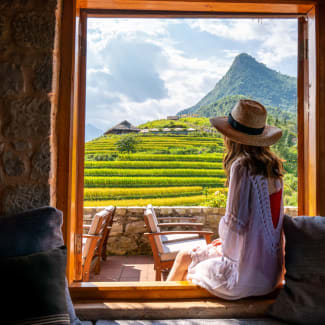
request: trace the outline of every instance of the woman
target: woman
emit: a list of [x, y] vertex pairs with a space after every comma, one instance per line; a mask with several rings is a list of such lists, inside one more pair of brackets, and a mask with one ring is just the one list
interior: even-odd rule
[[181, 251], [176, 258], [167, 280], [171, 281], [188, 279], [219, 297], [232, 300], [250, 296], [264, 295], [272, 291], [282, 280], [284, 263], [282, 226], [283, 214], [283, 206], [282, 197], [283, 185], [282, 181], [283, 171], [282, 162], [275, 154], [270, 151], [269, 146], [278, 141], [282, 135], [282, 131], [278, 128], [266, 125], [267, 112], [262, 104], [252, 100], [239, 100], [228, 117], [217, 117], [210, 120], [212, 125], [225, 136], [225, 144], [227, 151], [224, 161], [224, 167], [227, 177], [227, 182], [229, 186], [226, 213], [219, 223], [219, 232], [220, 238], [205, 247], [198, 247], [189, 251]]

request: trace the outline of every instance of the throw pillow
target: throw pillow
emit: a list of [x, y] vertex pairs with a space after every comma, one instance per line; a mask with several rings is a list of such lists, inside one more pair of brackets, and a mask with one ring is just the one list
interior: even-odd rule
[[[56, 248], [64, 245], [64, 243], [61, 229], [62, 223], [62, 212], [52, 207], [41, 207], [11, 216], [0, 216], [0, 257], [10, 257], [26, 255]], [[76, 325], [82, 324], [77, 317], [71, 300], [67, 282], [66, 280], [66, 287], [65, 292], [68, 311], [70, 316], [71, 324]]]
[[46, 251], [23, 256], [13, 257], [4, 257], [0, 258], [0, 277], [3, 279], [1, 287], [2, 297], [1, 310], [1, 320], [6, 324], [46, 324], [59, 325], [70, 324], [70, 320], [65, 297], [66, 246]]
[[286, 269], [285, 280], [285, 284], [275, 302], [269, 309], [269, 315], [287, 322], [297, 324], [323, 324], [325, 319], [325, 294], [325, 217], [293, 217], [285, 216], [283, 226], [286, 240], [285, 251], [285, 265]]

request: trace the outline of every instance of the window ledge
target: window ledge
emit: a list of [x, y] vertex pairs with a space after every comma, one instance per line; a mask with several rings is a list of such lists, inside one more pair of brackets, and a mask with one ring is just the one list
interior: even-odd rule
[[122, 282], [118, 283], [110, 282], [93, 282], [75, 283], [70, 287], [71, 295], [73, 299], [76, 312], [80, 319], [87, 320], [108, 319], [166, 319], [189, 318], [260, 318], [264, 316], [267, 309], [274, 301], [276, 296], [276, 291], [268, 296], [247, 298], [234, 301], [228, 301], [213, 296], [207, 291], [191, 283], [185, 282]]
[[264, 317], [267, 309], [275, 300], [271, 298], [259, 298], [243, 299], [239, 301], [226, 301], [217, 298], [213, 299], [201, 299], [177, 300], [141, 301], [137, 300], [129, 301], [109, 301], [77, 302], [74, 304], [76, 312], [79, 318], [83, 320], [96, 320], [100, 319], [109, 320], [137, 319], [141, 320], [146, 319], [156, 320], [161, 319], [184, 319], [189, 318], [196, 319], [200, 318], [204, 319], [215, 318], [243, 318], [248, 319]]

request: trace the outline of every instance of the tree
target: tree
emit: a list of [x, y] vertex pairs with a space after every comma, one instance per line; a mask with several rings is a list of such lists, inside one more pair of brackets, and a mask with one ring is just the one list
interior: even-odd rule
[[139, 142], [139, 141], [135, 135], [131, 134], [126, 134], [128, 135], [121, 136], [121, 137], [116, 143], [117, 149], [120, 153], [124, 153], [125, 152], [129, 154], [135, 152], [136, 152], [136, 147]]

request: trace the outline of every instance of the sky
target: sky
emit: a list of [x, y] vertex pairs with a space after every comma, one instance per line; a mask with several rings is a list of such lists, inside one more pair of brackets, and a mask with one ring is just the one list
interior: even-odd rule
[[152, 120], [165, 118], [194, 105], [211, 90], [227, 71], [236, 56], [241, 53], [247, 53], [270, 68], [291, 76], [297, 76], [297, 19], [186, 19], [92, 18], [88, 19], [87, 46], [86, 109], [86, 122], [104, 131], [126, 119], [135, 126]]

